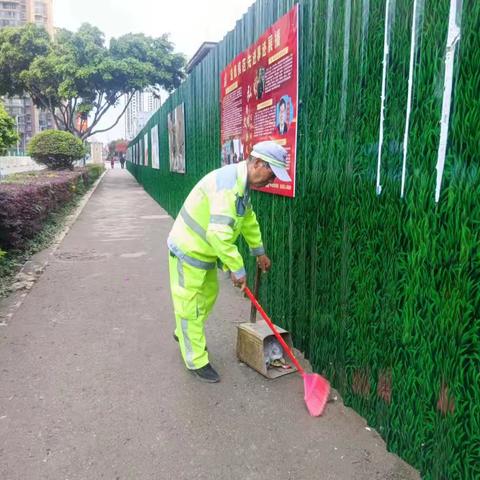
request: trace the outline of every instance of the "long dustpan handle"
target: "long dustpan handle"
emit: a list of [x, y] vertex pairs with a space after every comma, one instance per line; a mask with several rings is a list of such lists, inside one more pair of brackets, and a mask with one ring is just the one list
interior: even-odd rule
[[282, 337], [276, 329], [273, 323], [268, 316], [256, 299], [248, 287], [245, 287], [244, 291], [251, 301], [256, 308], [262, 316], [274, 334], [277, 339], [280, 343], [294, 364], [301, 375], [304, 376], [305, 372], [293, 354], [291, 350]]
[[[255, 298], [258, 298], [262, 271], [259, 265], [257, 265], [254, 287], [254, 294]], [[256, 323], [256, 311], [257, 311], [253, 303], [252, 303], [251, 307], [250, 320], [251, 323]]]

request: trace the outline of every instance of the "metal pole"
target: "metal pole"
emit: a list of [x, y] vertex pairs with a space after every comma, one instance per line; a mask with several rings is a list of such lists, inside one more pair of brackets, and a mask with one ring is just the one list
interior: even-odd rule
[[19, 119], [19, 115], [16, 115], [16, 124], [17, 142], [17, 156], [19, 156], [19, 127], [18, 123]]

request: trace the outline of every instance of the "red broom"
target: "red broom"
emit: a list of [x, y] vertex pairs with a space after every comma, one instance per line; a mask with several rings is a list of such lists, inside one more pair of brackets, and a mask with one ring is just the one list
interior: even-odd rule
[[315, 416], [321, 415], [324, 409], [328, 399], [330, 388], [329, 382], [323, 377], [315, 373], [310, 374], [305, 372], [293, 354], [293, 353], [276, 329], [273, 323], [258, 302], [248, 287], [245, 287], [245, 293], [262, 316], [296, 367], [298, 371], [302, 376], [304, 381], [304, 399], [310, 415]]

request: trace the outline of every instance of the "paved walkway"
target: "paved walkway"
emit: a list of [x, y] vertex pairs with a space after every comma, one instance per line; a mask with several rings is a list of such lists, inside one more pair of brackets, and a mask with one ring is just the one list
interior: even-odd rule
[[109, 170], [72, 228], [53, 255], [47, 268], [6, 325], [0, 326], [0, 363], [2, 371], [0, 397], [0, 477], [4, 480], [93, 480], [100, 479], [123, 480], [213, 480], [256, 480], [365, 479], [392, 480], [420, 478], [411, 468], [389, 452], [376, 432], [367, 430], [363, 420], [339, 401], [328, 404], [324, 417], [311, 419], [304, 408], [302, 380], [295, 374], [270, 382], [235, 360], [236, 323], [248, 319], [249, 305], [228, 282], [222, 282], [220, 298], [206, 329], [211, 360], [222, 376], [220, 384], [203, 384], [191, 376], [184, 368], [172, 337], [173, 323], [168, 284], [166, 238], [173, 220], [147, 195], [126, 170]]

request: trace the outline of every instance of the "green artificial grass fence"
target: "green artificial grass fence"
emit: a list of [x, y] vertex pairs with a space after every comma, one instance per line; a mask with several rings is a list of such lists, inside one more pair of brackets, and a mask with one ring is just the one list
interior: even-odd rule
[[[386, 439], [388, 448], [418, 468], [426, 479], [480, 479], [480, 111], [480, 1], [464, 0], [461, 10], [461, 38], [456, 48], [447, 154], [440, 201], [435, 203], [436, 165], [439, 145], [450, 0], [417, 0], [416, 37], [404, 198], [400, 195], [408, 86], [413, 0], [389, 0], [389, 53], [386, 74], [384, 134], [381, 162], [381, 195], [376, 193], [386, 0], [305, 0], [300, 2], [299, 77], [299, 111], [297, 164], [297, 196], [293, 199], [254, 192], [253, 201], [273, 267], [261, 289], [261, 299], [274, 321], [292, 332], [296, 346], [305, 352], [316, 370], [326, 375], [343, 396], [346, 404], [356, 409]], [[144, 188], [174, 217], [190, 190], [203, 175], [220, 166], [220, 130], [219, 77], [221, 70], [296, 2], [285, 0], [259, 0], [153, 116], [131, 145], [138, 144], [155, 123], [159, 125], [160, 169], [132, 164], [127, 166]], [[183, 101], [185, 105], [186, 139], [186, 175], [170, 173], [166, 114]], [[249, 259], [249, 276], [251, 281], [255, 264]]]

